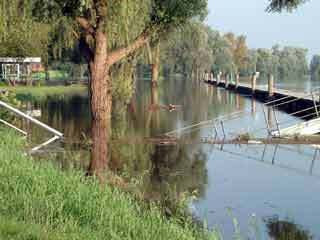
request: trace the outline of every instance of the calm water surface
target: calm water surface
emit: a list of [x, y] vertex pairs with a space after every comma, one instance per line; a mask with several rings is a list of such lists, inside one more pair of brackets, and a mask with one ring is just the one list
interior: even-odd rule
[[[213, 124], [178, 132], [179, 137], [189, 143], [186, 144], [158, 146], [142, 142], [147, 137], [157, 137], [173, 130], [218, 117], [227, 116], [223, 128], [228, 139], [243, 133], [249, 133], [253, 136], [266, 137], [265, 120], [261, 104], [250, 99], [221, 89], [185, 80], [167, 80], [156, 90], [151, 90], [149, 81], [138, 81], [136, 95], [128, 107], [121, 104], [116, 104], [113, 125], [113, 140], [130, 140], [128, 144], [116, 141], [112, 144], [112, 157], [110, 166], [112, 170], [138, 178], [143, 182], [144, 191], [149, 198], [171, 200], [188, 192], [197, 196], [190, 207], [197, 219], [206, 221], [210, 227], [218, 226], [222, 231], [226, 239], [231, 239], [231, 233], [235, 233], [234, 224], [235, 218], [243, 235], [252, 236], [255, 231], [261, 235], [261, 239], [302, 239], [319, 239], [320, 235], [319, 221], [320, 217], [320, 153], [314, 146], [276, 145], [227, 145], [199, 144], [201, 139], [212, 138], [214, 131]], [[28, 107], [42, 110], [41, 120], [64, 132], [66, 140], [63, 152], [58, 146], [50, 156], [59, 167], [66, 168], [74, 167], [84, 169], [89, 165], [89, 151], [79, 148], [78, 143], [89, 138], [90, 114], [86, 93], [73, 96], [53, 97], [43, 100], [34, 100]], [[42, 130], [24, 123], [24, 128], [33, 129], [32, 144], [39, 143], [48, 137]], [[288, 125], [302, 121], [277, 111], [278, 120]], [[170, 111], [160, 106], [170, 104], [181, 105], [176, 111]], [[274, 116], [270, 110], [267, 118], [270, 124], [275, 126]], [[241, 111], [241, 118], [231, 119], [230, 114]], [[223, 135], [222, 126], [217, 124], [219, 136]], [[280, 238], [281, 235], [288, 236], [297, 236], [294, 238]], [[44, 158], [48, 158], [49, 153], [45, 153]], [[132, 144], [132, 140], [141, 142]]]

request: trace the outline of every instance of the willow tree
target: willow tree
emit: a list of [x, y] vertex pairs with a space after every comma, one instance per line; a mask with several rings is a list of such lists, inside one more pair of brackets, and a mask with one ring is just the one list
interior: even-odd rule
[[34, 21], [32, 18], [31, 0], [27, 1], [15, 0], [0, 0], [0, 56], [5, 57], [17, 57], [36, 56], [40, 56], [45, 59], [47, 58], [47, 54], [48, 36], [49, 26], [45, 24]]
[[[207, 0], [151, 0], [147, 1], [131, 0], [71, 0], [67, 1], [61, 0], [35, 0], [35, 7], [34, 11], [43, 19], [43, 13], [47, 15], [46, 19], [55, 19], [66, 16], [75, 27], [74, 32], [78, 39], [81, 52], [88, 64], [91, 77], [90, 84], [90, 98], [92, 121], [92, 138], [93, 144], [91, 154], [91, 162], [90, 173], [99, 175], [107, 167], [109, 158], [109, 145], [111, 126], [112, 96], [112, 86], [111, 71], [112, 67], [142, 47], [149, 41], [152, 36], [163, 34], [169, 27], [184, 23], [188, 19], [203, 12], [206, 8]], [[132, 2], [139, 5], [146, 11], [146, 15], [143, 28], [135, 36], [119, 44], [115, 40], [114, 36], [121, 33], [130, 33], [132, 28], [136, 23], [132, 21], [126, 29], [120, 29], [116, 20], [119, 12], [123, 10], [123, 6]], [[139, 10], [137, 12], [129, 14], [142, 14]]]
[[181, 73], [191, 77], [198, 78], [200, 72], [206, 70], [210, 69], [213, 62], [214, 55], [210, 48], [210, 44], [212, 44], [210, 37], [209, 28], [206, 27], [202, 22], [197, 20], [192, 20], [194, 21], [190, 21], [181, 28], [177, 29], [170, 34], [167, 41], [163, 47], [162, 62], [168, 66], [170, 71], [174, 70], [177, 73]]
[[295, 9], [300, 5], [310, 0], [270, 0], [270, 3], [267, 9], [267, 11], [272, 12], [280, 12], [283, 10], [291, 11]]

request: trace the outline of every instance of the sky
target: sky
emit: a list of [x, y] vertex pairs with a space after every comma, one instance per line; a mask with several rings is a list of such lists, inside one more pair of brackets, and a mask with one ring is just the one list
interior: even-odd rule
[[247, 36], [247, 41], [250, 48], [270, 48], [277, 43], [281, 45], [303, 47], [309, 50], [308, 54], [309, 60], [313, 54], [320, 54], [320, 27], [319, 23], [320, 17], [320, 0], [312, 0], [306, 3], [292, 13], [269, 13], [265, 12], [265, 8], [267, 7], [269, 0], [209, 0], [209, 15], [207, 19], [207, 24], [223, 33], [231, 31], [239, 35], [242, 34]]

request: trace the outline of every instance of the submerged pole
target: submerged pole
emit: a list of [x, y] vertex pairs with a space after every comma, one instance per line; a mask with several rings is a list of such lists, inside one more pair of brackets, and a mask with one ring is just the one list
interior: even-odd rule
[[206, 72], [205, 75], [205, 81], [209, 82], [207, 81], [209, 81], [209, 76], [210, 78], [209, 73]]
[[268, 79], [268, 91], [269, 97], [272, 97], [274, 94], [274, 76], [271, 74], [269, 74]]
[[236, 90], [239, 86], [240, 82], [240, 78], [239, 73], [236, 73], [236, 78], [235, 81], [236, 79], [235, 85]]
[[257, 76], [257, 72], [253, 74], [252, 73], [251, 82], [252, 94], [254, 94], [256, 90], [256, 86]]
[[236, 107], [238, 111], [240, 108], [240, 95], [238, 94], [236, 94]]
[[252, 98], [251, 105], [251, 111], [254, 116], [256, 112], [256, 101], [253, 99]]
[[225, 87], [227, 90], [229, 83], [229, 74], [226, 74], [225, 77]]
[[210, 74], [210, 82], [213, 82], [214, 80], [214, 76], [212, 72]]
[[221, 72], [218, 72], [217, 77], [217, 85], [219, 85], [221, 78]]

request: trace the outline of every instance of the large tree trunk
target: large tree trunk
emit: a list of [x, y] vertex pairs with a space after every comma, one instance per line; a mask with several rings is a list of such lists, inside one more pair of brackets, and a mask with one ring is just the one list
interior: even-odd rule
[[152, 68], [152, 84], [153, 86], [157, 86], [158, 82], [159, 75], [160, 61], [160, 41], [157, 41], [154, 51], [155, 51], [154, 54]]
[[[104, 81], [95, 81], [96, 77], [92, 77], [91, 86], [91, 96], [95, 96], [97, 97], [91, 97], [92, 129], [91, 130], [92, 140], [91, 159], [89, 169], [89, 174], [98, 176], [102, 181], [103, 177], [103, 173], [108, 169], [109, 158], [110, 158], [109, 148], [111, 132], [111, 122], [112, 100], [112, 95], [110, 91], [110, 87], [107, 81], [110, 80], [108, 73]], [[99, 73], [96, 74], [100, 75]]]
[[89, 168], [89, 174], [98, 176], [101, 181], [103, 181], [105, 169], [107, 171], [110, 156], [109, 147], [111, 132], [111, 121], [112, 101], [111, 80], [109, 71], [110, 67], [104, 63], [107, 56], [107, 41], [105, 35], [102, 33], [98, 33], [96, 39], [96, 49], [93, 63], [90, 66], [91, 79], [90, 83], [92, 126], [91, 131], [93, 143], [91, 153], [91, 160]]
[[155, 87], [157, 86], [159, 76], [160, 58], [160, 42], [159, 40], [151, 47], [149, 42], [147, 42], [147, 49], [148, 53], [149, 63], [151, 67], [151, 76], [152, 86]]
[[[106, 27], [105, 25], [107, 9], [106, 1], [98, 0], [94, 2], [96, 12], [96, 26], [94, 27], [86, 17], [77, 17], [76, 19], [82, 30], [79, 43], [82, 52], [88, 63], [91, 78], [90, 81], [90, 100], [92, 120], [91, 136], [92, 140], [91, 159], [88, 171], [88, 175], [96, 175], [102, 181], [104, 181], [104, 173], [108, 168], [109, 161], [111, 152], [109, 148], [111, 132], [112, 93], [112, 89], [110, 73], [110, 67], [146, 44], [149, 39], [148, 28], [143, 32], [131, 43], [124, 47], [108, 52]], [[90, 43], [95, 42], [94, 47]]]
[[150, 110], [149, 110], [146, 124], [146, 128], [150, 136], [152, 136], [155, 134], [156, 134], [160, 127], [160, 117], [159, 112], [160, 114], [159, 103], [159, 97], [158, 88], [156, 87], [151, 86], [151, 103]]
[[158, 89], [153, 87], [152, 85], [151, 90], [151, 105], [154, 106], [159, 106], [159, 98]]

